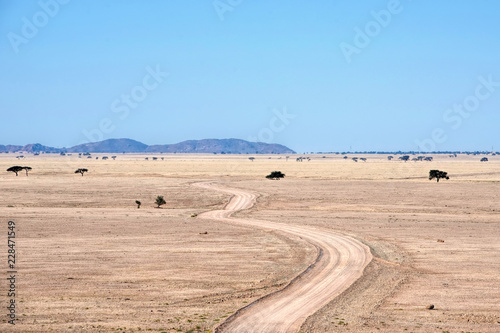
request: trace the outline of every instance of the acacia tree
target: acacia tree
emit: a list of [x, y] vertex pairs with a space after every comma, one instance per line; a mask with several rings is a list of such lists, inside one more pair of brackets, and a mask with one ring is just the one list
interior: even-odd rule
[[253, 157], [249, 157], [249, 161], [250, 159], [252, 162], [256, 159]]
[[399, 159], [404, 161], [405, 162], [409, 160], [410, 156], [406, 155], [399, 157]]
[[430, 170], [429, 175], [429, 180], [436, 178], [436, 179], [438, 183], [440, 178], [449, 179], [449, 177], [447, 174], [447, 172], [436, 170]]
[[166, 201], [165, 201], [163, 196], [157, 196], [155, 203], [158, 206], [155, 208], [160, 208], [160, 206], [166, 204]]
[[88, 172], [88, 169], [84, 168], [79, 168], [81, 169], [77, 169], [75, 172], [75, 173], [79, 173], [83, 176], [85, 172]]
[[28, 175], [28, 171], [32, 170], [32, 168], [27, 166], [23, 167], [24, 171], [25, 169], [26, 175], [27, 177]]
[[278, 180], [285, 177], [285, 176], [286, 175], [279, 171], [274, 171], [270, 174], [266, 176], [267, 179]]
[[18, 177], [18, 172], [22, 171], [24, 168], [25, 167], [17, 166], [13, 166], [7, 169], [8, 172], [14, 172]]

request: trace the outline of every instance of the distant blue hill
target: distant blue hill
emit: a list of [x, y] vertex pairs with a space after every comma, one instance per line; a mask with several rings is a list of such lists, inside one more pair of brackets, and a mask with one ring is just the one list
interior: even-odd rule
[[55, 148], [42, 145], [38, 143], [23, 146], [9, 145], [0, 145], [0, 152], [52, 153], [59, 153], [63, 152], [74, 153], [83, 153], [87, 152], [92, 153], [195, 153], [238, 154], [293, 154], [295, 152], [287, 147], [279, 144], [271, 144], [259, 142], [250, 142], [238, 139], [217, 139], [189, 140], [174, 144], [154, 145], [149, 146], [143, 143], [134, 140], [123, 138], [125, 139], [110, 139], [102, 141], [82, 144], [68, 148]]

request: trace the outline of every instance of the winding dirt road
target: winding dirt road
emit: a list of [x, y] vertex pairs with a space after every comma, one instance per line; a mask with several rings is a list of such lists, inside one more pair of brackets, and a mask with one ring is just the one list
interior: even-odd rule
[[326, 232], [312, 227], [289, 225], [282, 223], [236, 218], [229, 218], [234, 213], [241, 210], [248, 209], [254, 205], [256, 198], [254, 194], [238, 189], [232, 189], [220, 187], [211, 183], [197, 183], [193, 186], [225, 192], [233, 196], [224, 210], [218, 210], [202, 213], [197, 217], [242, 224], [260, 228], [276, 230], [299, 236], [319, 249], [317, 260], [305, 271], [283, 289], [275, 293], [266, 296], [239, 310], [217, 328], [215, 332], [236, 332], [240, 333], [259, 332], [273, 333], [282, 332], [298, 332], [305, 319], [317, 311], [343, 292], [362, 275], [364, 269], [372, 258], [369, 248], [353, 238], [332, 232]]

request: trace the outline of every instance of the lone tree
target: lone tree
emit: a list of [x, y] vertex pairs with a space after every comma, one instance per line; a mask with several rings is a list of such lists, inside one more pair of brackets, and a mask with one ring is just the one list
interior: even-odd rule
[[20, 166], [13, 166], [7, 169], [8, 172], [14, 172], [18, 177], [18, 172], [22, 171], [24, 168]]
[[252, 162], [256, 159], [253, 157], [249, 157], [249, 161], [250, 159]]
[[139, 206], [137, 208], [139, 209], [141, 205], [141, 202], [137, 200], [134, 202]]
[[280, 178], [284, 178], [285, 176], [286, 175], [279, 171], [274, 171], [265, 177], [268, 179], [275, 180], [279, 180]]
[[410, 156], [406, 155], [399, 157], [399, 159], [404, 161], [405, 162], [409, 160]]
[[155, 203], [158, 206], [155, 208], [160, 208], [160, 206], [166, 204], [166, 201], [165, 201], [163, 196], [157, 196]]
[[483, 162], [487, 162], [488, 160], [488, 158], [484, 157], [479, 161]]
[[88, 172], [88, 169], [84, 168], [79, 168], [81, 169], [77, 169], [75, 172], [75, 173], [79, 173], [83, 176], [85, 172]]
[[28, 175], [28, 171], [32, 170], [32, 168], [27, 166], [23, 167], [24, 171], [25, 169], [26, 175], [27, 177]]
[[440, 178], [449, 179], [448, 175], [447, 177], [447, 172], [436, 170], [430, 170], [429, 175], [429, 180], [436, 178], [436, 179], [438, 183]]
[[387, 158], [389, 161], [393, 159], [393, 156], [388, 156]]

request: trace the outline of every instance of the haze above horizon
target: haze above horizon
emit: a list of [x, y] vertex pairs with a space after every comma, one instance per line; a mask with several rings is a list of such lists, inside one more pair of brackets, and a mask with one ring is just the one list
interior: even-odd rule
[[210, 138], [231, 138], [282, 144], [299, 151], [498, 150], [500, 114], [500, 45], [498, 40], [500, 3], [490, 0], [479, 3], [463, 2], [372, 1], [360, 4], [344, 0], [291, 3], [283, 0], [270, 3], [219, 0], [204, 2], [166, 1], [93, 1], [81, 2], [64, 0], [18, 1], [0, 0], [0, 47], [2, 58], [0, 65], [1, 110], [0, 143], [22, 145], [38, 142], [48, 146], [60, 147], [113, 138], [130, 138], [150, 145]]

